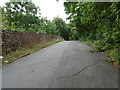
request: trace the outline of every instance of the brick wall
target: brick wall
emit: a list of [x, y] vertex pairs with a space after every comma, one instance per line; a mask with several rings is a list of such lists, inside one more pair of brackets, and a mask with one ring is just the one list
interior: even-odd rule
[[43, 34], [32, 32], [26, 32], [14, 31], [10, 31], [2, 30], [2, 53], [3, 57], [5, 53], [6, 54], [12, 51], [14, 51], [20, 48], [28, 46], [32, 46], [38, 44], [48, 42], [54, 39], [61, 38], [59, 36], [47, 34]]

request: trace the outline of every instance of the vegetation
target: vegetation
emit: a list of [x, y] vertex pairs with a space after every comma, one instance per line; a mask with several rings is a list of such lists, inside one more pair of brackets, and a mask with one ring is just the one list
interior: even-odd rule
[[41, 17], [40, 11], [39, 7], [37, 7], [31, 2], [7, 2], [3, 8], [2, 6], [2, 15], [3, 19], [2, 24], [3, 29], [12, 30], [24, 31], [28, 31], [44, 33], [53, 34], [62, 36], [65, 40], [78, 40], [85, 41], [91, 45], [96, 48], [97, 51], [105, 52], [111, 59], [108, 61], [120, 65], [120, 38], [120, 28], [119, 30], [120, 24], [120, 2], [64, 2], [65, 12], [68, 16], [67, 20], [68, 19], [70, 20], [69, 24], [66, 24], [61, 18], [57, 17], [56, 17], [51, 21], [46, 18]]
[[3, 8], [2, 9], [2, 26], [3, 24], [2, 28], [6, 30], [10, 30], [25, 31], [35, 32], [46, 33], [51, 34], [60, 35], [65, 39], [69, 39], [67, 38], [68, 36], [68, 32], [69, 28], [68, 26], [61, 18], [57, 17], [54, 18], [53, 21], [51, 21], [46, 18], [41, 17], [40, 8], [35, 6], [35, 4], [34, 3], [30, 1], [31, 2], [7, 2]]
[[[49, 34], [62, 35], [61, 30], [62, 29], [67, 30], [67, 25], [62, 19], [58, 17], [57, 17], [53, 19], [55, 20], [51, 21], [46, 18], [41, 17], [40, 11], [39, 7], [36, 7], [34, 3], [30, 1], [31, 2], [8, 2], [4, 5], [6, 6], [0, 7], [1, 10], [2, 8], [2, 29], [7, 30], [24, 31], [34, 32], [45, 33]], [[64, 41], [59, 39], [60, 40], [54, 40], [50, 42], [46, 43], [41, 43], [38, 45], [31, 47], [27, 47], [21, 48], [18, 50], [11, 52], [5, 56], [3, 60], [2, 59], [3, 64], [8, 63], [12, 61], [14, 61], [15, 58], [20, 57], [37, 50], [43, 47], [45, 47], [52, 44], [56, 43], [60, 41]], [[59, 27], [60, 25], [63, 25], [60, 30]], [[65, 36], [64, 34], [64, 36], [63, 39]], [[0, 62], [1, 64], [1, 60]]]
[[70, 20], [70, 25], [72, 29], [72, 33], [73, 33], [71, 37], [68, 38], [72, 39], [71, 38], [75, 40], [78, 39], [84, 41], [88, 41], [93, 43], [88, 43], [94, 45], [98, 51], [107, 51], [108, 54], [106, 55], [113, 57], [114, 57], [115, 64], [116, 63], [120, 65], [120, 46], [119, 48], [120, 42], [120, 28], [119, 30], [120, 24], [119, 25], [120, 21], [120, 2], [90, 2], [92, 3], [86, 2], [66, 2], [64, 3], [65, 9], [65, 13], [69, 15], [68, 19]]
[[[5, 63], [9, 63], [15, 60], [19, 57], [21, 57], [27, 55], [36, 51], [47, 46], [54, 44], [58, 42], [63, 41], [62, 39], [60, 40], [61, 39], [58, 40], [54, 40], [46, 43], [42, 43], [41, 45], [41, 43], [37, 45], [30, 47], [21, 48], [6, 55], [2, 60], [2, 65], [7, 64]], [[1, 64], [1, 60], [0, 62]]]

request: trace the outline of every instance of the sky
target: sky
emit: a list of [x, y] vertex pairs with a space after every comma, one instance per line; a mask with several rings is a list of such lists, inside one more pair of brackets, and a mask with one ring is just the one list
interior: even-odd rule
[[[64, 5], [63, 4], [64, 0], [59, 0], [59, 2], [58, 2], [55, 0], [32, 0], [32, 1], [35, 5], [40, 7], [41, 11], [39, 12], [41, 12], [41, 16], [43, 17], [47, 17], [48, 19], [53, 20], [53, 18], [58, 16], [64, 20], [65, 22], [67, 17], [67, 16], [64, 11]], [[0, 5], [1, 6], [3, 6], [5, 3], [6, 2], [10, 1], [8, 0], [1, 0]]]

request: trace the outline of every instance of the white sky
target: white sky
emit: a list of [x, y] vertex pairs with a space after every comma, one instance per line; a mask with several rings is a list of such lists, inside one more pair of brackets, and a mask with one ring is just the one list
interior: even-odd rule
[[[59, 0], [59, 2], [58, 2], [55, 0], [32, 0], [32, 1], [35, 5], [40, 7], [41, 11], [39, 12], [41, 12], [41, 16], [44, 17], [46, 17], [51, 20], [55, 17], [58, 16], [64, 20], [65, 22], [66, 20], [66, 18], [67, 16], [64, 11], [64, 5], [63, 4], [64, 0]], [[0, 2], [0, 6], [3, 6], [5, 3], [6, 2], [10, 1], [8, 0], [1, 0]]]

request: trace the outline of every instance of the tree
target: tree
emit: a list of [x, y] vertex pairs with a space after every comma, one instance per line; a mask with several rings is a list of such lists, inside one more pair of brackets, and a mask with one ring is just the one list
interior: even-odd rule
[[40, 9], [37, 7], [31, 2], [7, 2], [4, 7], [4, 12], [5, 16], [10, 23], [9, 22], [9, 26], [13, 26], [14, 28], [14, 30], [20, 30], [33, 31], [37, 31], [38, 25], [39, 27], [38, 23], [40, 19], [40, 12], [39, 14]]
[[[120, 14], [120, 2], [87, 2], [66, 2], [64, 3], [65, 9], [65, 13], [69, 15], [68, 19], [70, 20], [70, 24], [72, 29], [72, 33], [74, 33], [70, 36], [80, 39], [89, 40], [93, 41], [98, 40], [99, 42], [99, 43], [96, 48], [101, 51], [104, 51], [110, 49], [117, 49], [120, 47], [118, 46], [120, 43], [120, 29], [119, 31], [120, 23], [120, 18], [119, 20]], [[120, 60], [120, 57], [116, 57], [119, 58]], [[78, 33], [75, 33], [76, 32]], [[76, 36], [78, 37], [75, 37]]]
[[53, 22], [54, 26], [55, 24], [55, 29], [58, 35], [62, 36], [64, 39], [68, 40], [69, 36], [69, 33], [70, 29], [67, 25], [61, 18], [57, 17], [55, 17], [52, 22]]

